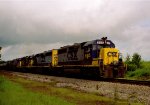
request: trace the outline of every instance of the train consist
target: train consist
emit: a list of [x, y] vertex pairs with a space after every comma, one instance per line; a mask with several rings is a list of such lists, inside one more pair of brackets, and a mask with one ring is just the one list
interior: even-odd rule
[[[19, 70], [23, 70], [22, 68], [24, 68], [24, 70], [28, 70], [28, 71], [34, 69], [36, 73], [36, 71], [35, 69], [41, 70], [43, 72], [55, 71], [61, 73], [65, 73], [67, 69], [67, 71], [78, 71], [83, 74], [88, 74], [95, 75], [99, 77], [108, 78], [117, 78], [124, 77], [125, 69], [124, 63], [123, 63], [122, 59], [121, 54], [117, 48], [115, 48], [115, 44], [110, 40], [107, 39], [107, 37], [103, 37], [103, 38], [95, 40], [83, 42], [81, 43], [76, 43], [72, 45], [65, 46], [58, 49], [54, 49], [33, 55], [15, 59], [7, 62], [7, 67], [10, 68], [14, 68]], [[37, 69], [40, 68], [42, 69]]]

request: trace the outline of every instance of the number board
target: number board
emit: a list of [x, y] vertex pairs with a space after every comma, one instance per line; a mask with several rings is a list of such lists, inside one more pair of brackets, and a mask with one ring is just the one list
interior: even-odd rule
[[106, 42], [109, 46], [111, 43], [107, 41], [108, 42]]
[[[104, 41], [100, 40], [96, 42], [98, 43], [96, 44], [104, 44]], [[108, 41], [106, 41], [106, 44], [110, 45], [111, 43]]]
[[96, 44], [104, 44], [104, 42], [100, 40], [96, 42], [98, 43]]

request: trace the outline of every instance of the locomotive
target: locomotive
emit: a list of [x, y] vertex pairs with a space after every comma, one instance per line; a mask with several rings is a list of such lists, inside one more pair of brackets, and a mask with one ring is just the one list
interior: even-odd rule
[[110, 40], [107, 39], [107, 37], [102, 37], [101, 39], [91, 40], [93, 41], [88, 41], [80, 43], [75, 43], [72, 45], [70, 45], [64, 46], [58, 49], [54, 49], [40, 53], [33, 55], [15, 59], [7, 62], [7, 66], [12, 68], [12, 67], [16, 69], [23, 68], [32, 68], [36, 69], [38, 68], [42, 68], [41, 71], [45, 68], [47, 68], [46, 71], [58, 71], [62, 73], [66, 73], [63, 71], [67, 70], [74, 71], [78, 71], [83, 74], [88, 74], [95, 75], [99, 77], [108, 78], [117, 78], [124, 77], [125, 70], [125, 66], [122, 59], [122, 55], [121, 54], [117, 48], [115, 48], [115, 44]]

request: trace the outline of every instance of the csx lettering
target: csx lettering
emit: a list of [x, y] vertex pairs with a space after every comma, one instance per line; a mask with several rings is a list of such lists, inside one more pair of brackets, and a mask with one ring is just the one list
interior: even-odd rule
[[111, 57], [117, 57], [117, 52], [109, 52], [108, 51], [107, 56], [109, 57], [113, 56]]
[[78, 60], [77, 56], [77, 52], [68, 52], [67, 56], [68, 60]]

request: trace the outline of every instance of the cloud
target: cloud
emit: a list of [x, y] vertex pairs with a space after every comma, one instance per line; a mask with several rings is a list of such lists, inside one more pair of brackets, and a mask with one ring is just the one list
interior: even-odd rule
[[31, 43], [33, 44], [29, 43], [31, 44], [23, 44], [17, 45], [13, 45], [6, 47], [3, 48], [2, 53], [3, 57], [2, 55], [2, 59], [7, 59], [5, 60], [10, 59], [19, 58], [25, 56], [32, 55], [46, 51], [53, 49], [54, 49], [54, 45], [55, 46], [55, 50], [56, 49], [63, 45], [63, 46], [66, 44], [62, 43], [47, 44], [43, 44]]
[[[124, 54], [128, 53], [131, 54], [135, 52], [140, 52], [145, 60], [150, 60], [148, 54], [150, 51], [148, 48], [150, 44], [149, 40], [150, 38], [149, 34], [150, 26], [150, 12], [149, 14], [150, 6], [150, 2], [146, 0], [116, 0], [118, 1], [112, 0], [113, 1], [107, 0], [94, 0], [96, 1], [88, 0], [42, 0], [35, 1], [33, 0], [22, 0], [20, 1], [12, 0], [10, 1], [6, 1], [0, 2], [0, 45], [4, 48], [3, 55], [3, 59], [12, 59], [16, 57], [22, 56], [42, 51], [38, 49], [36, 49], [41, 47], [43, 51], [50, 48], [55, 48], [55, 44], [61, 43], [59, 47], [63, 45], [72, 44], [76, 42], [80, 42], [100, 38], [103, 36], [108, 36]], [[31, 49], [31, 52], [24, 51], [24, 52], [17, 53], [23, 46], [27, 46], [24, 48], [28, 50]], [[52, 45], [50, 47], [44, 47]]]

